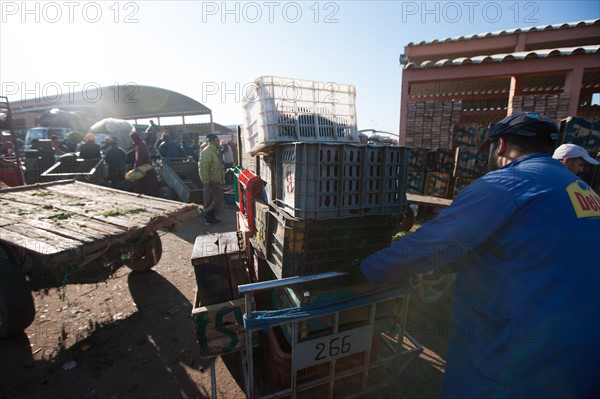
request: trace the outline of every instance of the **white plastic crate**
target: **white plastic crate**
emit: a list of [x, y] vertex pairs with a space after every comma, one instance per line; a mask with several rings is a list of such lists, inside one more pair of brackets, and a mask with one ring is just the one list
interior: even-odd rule
[[254, 87], [244, 100], [244, 126], [243, 133], [246, 151], [251, 153], [253, 148], [261, 144], [270, 143], [302, 141], [315, 142], [334, 142], [359, 143], [356, 120], [355, 97], [355, 86], [326, 82], [312, 81], [297, 79], [268, 76], [256, 78]]
[[402, 214], [406, 206], [407, 148], [395, 146], [309, 143], [279, 144], [276, 148], [276, 170], [275, 183], [276, 203], [292, 216], [301, 219], [325, 219], [372, 215]]

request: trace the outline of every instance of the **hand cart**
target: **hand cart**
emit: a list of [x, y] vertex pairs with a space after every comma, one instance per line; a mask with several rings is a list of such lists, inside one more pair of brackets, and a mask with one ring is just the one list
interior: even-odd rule
[[[242, 358], [247, 398], [290, 398], [350, 398], [376, 391], [394, 382], [411, 360], [422, 352], [423, 347], [404, 331], [409, 296], [413, 286], [395, 284], [383, 286], [373, 286], [356, 294], [330, 300], [305, 300], [319, 290], [301, 289], [297, 291], [307, 304], [274, 311], [253, 310], [254, 294], [263, 291], [289, 290], [293, 287], [323, 287], [326, 279], [329, 286], [338, 287], [335, 279], [342, 278], [347, 273], [331, 272], [301, 277], [295, 277], [238, 286], [239, 293], [244, 294], [245, 308], [244, 322], [246, 343]], [[256, 368], [271, 366], [271, 384], [265, 384], [255, 378]], [[257, 342], [261, 342], [262, 362], [255, 355], [254, 350]], [[289, 341], [289, 354], [278, 347], [280, 341]], [[261, 340], [256, 339], [259, 330], [263, 331]], [[213, 398], [216, 393], [213, 380]], [[214, 361], [211, 365], [214, 376]]]

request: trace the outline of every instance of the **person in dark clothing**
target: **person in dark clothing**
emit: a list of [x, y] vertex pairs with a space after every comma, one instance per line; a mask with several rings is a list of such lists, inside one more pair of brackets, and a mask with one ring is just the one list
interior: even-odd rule
[[488, 173], [463, 189], [443, 212], [413, 233], [361, 260], [360, 269], [370, 282], [378, 284], [452, 264], [458, 269], [452, 300], [452, 338], [449, 342], [441, 397], [445, 399], [490, 398], [595, 398], [600, 390], [600, 363], [597, 357], [600, 350], [600, 270], [598, 266], [600, 235], [600, 196], [552, 156], [560, 136], [558, 126], [544, 114], [517, 112], [492, 125], [488, 138], [479, 149], [488, 155]]
[[184, 151], [186, 155], [191, 157], [197, 162], [199, 159], [199, 155], [197, 146], [194, 146], [193, 142], [190, 140], [181, 139], [180, 144]]
[[174, 141], [170, 139], [170, 135], [163, 133], [162, 138], [162, 142], [158, 149], [159, 153], [162, 158], [183, 158], [187, 156], [183, 148]]
[[147, 145], [148, 149], [154, 148], [155, 144], [157, 140], [157, 135], [160, 130], [160, 126], [156, 125], [152, 119], [150, 122], [150, 126], [146, 129], [145, 134], [145, 141]]
[[101, 149], [99, 144], [95, 143], [95, 136], [92, 134], [88, 134], [86, 137], [86, 142], [80, 145], [79, 150], [79, 157], [85, 159], [94, 159], [101, 158]]
[[106, 137], [100, 146], [101, 147], [101, 151], [105, 153], [111, 146], [111, 142], [115, 139], [113, 139], [110, 137]]
[[66, 139], [62, 141], [58, 148], [64, 153], [75, 153], [77, 150], [77, 144], [72, 141], [71, 139], [67, 138]]
[[113, 187], [118, 188], [123, 187], [124, 179], [124, 175], [126, 170], [127, 160], [127, 153], [122, 148], [118, 146], [118, 142], [115, 140], [111, 140], [111, 146], [106, 150], [105, 157], [105, 161], [108, 166], [108, 171], [109, 179], [112, 183]]
[[[138, 193], [159, 197], [159, 185], [156, 173], [153, 168], [145, 173], [145, 176], [135, 182], [134, 191]], [[145, 165], [147, 164], [152, 165], [152, 160], [147, 145], [136, 132], [131, 132], [130, 138], [135, 147], [135, 158], [134, 167], [138, 169], [141, 165]]]
[[52, 145], [55, 155], [59, 155], [57, 156], [63, 155], [66, 153], [61, 146], [60, 139], [57, 135], [53, 135], [50, 137]]

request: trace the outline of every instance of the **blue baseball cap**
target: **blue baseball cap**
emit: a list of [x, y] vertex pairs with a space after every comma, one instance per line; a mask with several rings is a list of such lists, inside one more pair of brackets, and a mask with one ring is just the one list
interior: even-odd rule
[[545, 136], [554, 141], [558, 141], [560, 136], [558, 127], [551, 118], [543, 114], [535, 113], [518, 112], [510, 115], [498, 122], [492, 125], [489, 136], [479, 147], [479, 152], [485, 153], [489, 152], [490, 144], [497, 141], [501, 137], [513, 134], [529, 137]]

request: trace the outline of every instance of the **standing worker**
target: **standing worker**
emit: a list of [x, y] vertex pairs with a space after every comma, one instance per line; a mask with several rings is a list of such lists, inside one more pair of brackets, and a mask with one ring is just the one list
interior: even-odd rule
[[121, 189], [125, 186], [124, 182], [124, 178], [127, 162], [127, 154], [123, 148], [119, 147], [117, 139], [111, 139], [110, 146], [105, 153], [105, 162], [108, 167], [108, 174], [113, 188]]
[[591, 157], [583, 147], [573, 144], [562, 144], [554, 151], [553, 158], [562, 162], [570, 171], [576, 175], [580, 174], [582, 172], [586, 162], [592, 165], [598, 165], [600, 162]]
[[203, 184], [204, 196], [203, 195], [204, 205], [204, 214], [207, 225], [221, 222], [217, 217], [224, 202], [224, 195], [222, 189], [222, 184], [224, 177], [224, 170], [223, 165], [219, 158], [219, 138], [213, 134], [207, 134], [207, 145], [201, 153], [199, 163], [199, 174]]
[[418, 273], [423, 273], [452, 262], [457, 265], [458, 272], [452, 302], [453, 327], [456, 333], [449, 344], [441, 398], [538, 398], [595, 397], [600, 390], [600, 311], [600, 197], [586, 184], [551, 157], [559, 137], [557, 125], [544, 115], [532, 113], [515, 113], [492, 125], [489, 137], [479, 150], [488, 152], [488, 173], [463, 189], [450, 206], [414, 233], [371, 255], [361, 262], [361, 272], [374, 284]]
[[150, 120], [150, 124], [145, 131], [145, 141], [149, 150], [149, 151], [154, 149], [156, 141], [157, 141], [157, 135], [161, 128], [161, 127], [155, 124], [153, 120]]
[[157, 176], [152, 164], [152, 159], [146, 143], [141, 139], [137, 132], [134, 131], [130, 133], [130, 139], [134, 146], [135, 155], [134, 168], [138, 169], [143, 165], [148, 168], [143, 177], [135, 182], [134, 189], [136, 193], [144, 194], [157, 197], [159, 196], [159, 185]]
[[86, 142], [81, 144], [79, 147], [79, 156], [84, 159], [96, 159], [101, 158], [101, 148], [99, 144], [95, 143], [95, 136], [90, 133], [86, 135]]

